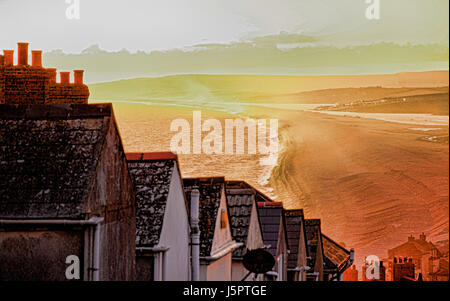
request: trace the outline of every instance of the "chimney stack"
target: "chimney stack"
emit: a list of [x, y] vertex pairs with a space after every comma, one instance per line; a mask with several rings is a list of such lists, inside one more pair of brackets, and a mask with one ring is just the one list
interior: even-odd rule
[[14, 64], [13, 59], [14, 61], [14, 50], [3, 50], [4, 56], [4, 65], [7, 66], [13, 66]]
[[57, 77], [57, 69], [55, 68], [47, 68], [47, 70], [50, 76], [50, 82], [55, 83], [56, 83]]
[[0, 55], [0, 66], [3, 66], [4, 64], [4, 59], [3, 55]]
[[83, 85], [83, 76], [84, 70], [74, 70], [74, 83], [77, 85]]
[[70, 72], [60, 72], [60, 83], [63, 84], [70, 84]]
[[32, 50], [32, 66], [35, 67], [42, 67], [42, 51], [40, 50]]
[[23, 66], [27, 66], [28, 64], [28, 43], [18, 43], [18, 65]]

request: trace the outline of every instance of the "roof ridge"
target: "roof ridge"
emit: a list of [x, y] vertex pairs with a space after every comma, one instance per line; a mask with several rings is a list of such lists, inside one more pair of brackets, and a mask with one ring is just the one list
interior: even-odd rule
[[340, 244], [335, 241], [328, 236], [326, 235], [322, 232], [321, 233], [322, 237], [323, 237], [343, 250], [350, 254], [350, 251], [348, 250]]
[[178, 155], [172, 152], [129, 152], [131, 153], [126, 153], [127, 162], [128, 161], [151, 161], [170, 160], [176, 160]]
[[108, 117], [112, 116], [113, 112], [111, 103], [105, 103], [101, 104], [0, 104], [0, 118], [5, 119], [56, 119], [63, 118], [68, 119], [97, 118]]

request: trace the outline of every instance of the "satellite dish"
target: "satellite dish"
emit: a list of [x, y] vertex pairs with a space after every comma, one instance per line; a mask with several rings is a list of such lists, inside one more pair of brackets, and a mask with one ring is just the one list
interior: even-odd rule
[[267, 250], [263, 249], [257, 249], [249, 251], [244, 255], [243, 262], [244, 267], [250, 272], [257, 274], [264, 274], [272, 270], [275, 264], [275, 260], [273, 256]]

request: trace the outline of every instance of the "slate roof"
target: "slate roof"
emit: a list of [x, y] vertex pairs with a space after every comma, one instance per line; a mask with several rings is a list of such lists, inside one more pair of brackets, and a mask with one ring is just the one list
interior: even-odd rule
[[227, 181], [226, 186], [227, 202], [229, 214], [231, 231], [233, 239], [237, 242], [241, 242], [245, 245], [233, 251], [233, 257], [238, 258], [242, 258], [248, 250], [246, 244], [249, 231], [252, 209], [255, 204], [256, 207], [255, 198], [255, 190], [248, 184], [242, 181]]
[[160, 238], [170, 187], [172, 176], [177, 161], [176, 156], [172, 153], [127, 153], [127, 165], [135, 186], [136, 198], [136, 247], [153, 247], [158, 245]]
[[288, 255], [288, 268], [296, 268], [298, 263], [298, 257], [299, 247], [300, 235], [302, 235], [301, 228], [302, 224], [304, 224], [304, 214], [302, 208], [297, 210], [286, 210], [285, 213], [287, 232], [288, 241], [290, 253]]
[[308, 257], [308, 266], [312, 268], [315, 266], [316, 261], [317, 257], [317, 253], [320, 242], [321, 228], [321, 224], [320, 219], [305, 219], [305, 227], [307, 243]]
[[324, 256], [325, 261], [327, 269], [334, 269], [338, 271], [342, 271], [342, 270], [350, 259], [350, 252], [340, 245], [322, 233], [322, 240]]
[[94, 177], [110, 122], [114, 118], [111, 104], [97, 104], [93, 105], [79, 104], [77, 105], [0, 105], [0, 218], [64, 218], [68, 219], [83, 218], [86, 212], [90, 189], [94, 182]]
[[214, 237], [215, 226], [222, 193], [224, 187], [225, 181], [224, 177], [215, 177], [211, 178], [203, 178], [183, 179], [184, 188], [189, 205], [190, 203], [190, 193], [195, 187], [200, 191], [199, 214], [200, 242], [200, 256], [205, 257], [210, 256]]
[[270, 248], [267, 250], [276, 258], [280, 229], [284, 222], [283, 209], [281, 206], [263, 207], [258, 206], [258, 209], [260, 220], [264, 245], [270, 245]]

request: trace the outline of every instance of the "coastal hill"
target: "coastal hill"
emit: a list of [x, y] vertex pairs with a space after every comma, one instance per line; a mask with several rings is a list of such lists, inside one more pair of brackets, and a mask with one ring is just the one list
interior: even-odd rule
[[382, 75], [321, 76], [283, 76], [261, 75], [177, 75], [161, 77], [141, 78], [116, 81], [89, 85], [91, 93], [91, 99], [100, 100], [167, 101], [182, 101], [227, 102], [297, 104], [342, 104], [364, 100], [375, 100], [383, 98], [402, 97], [433, 94], [448, 93], [448, 71], [436, 71], [432, 72], [403, 73]]

